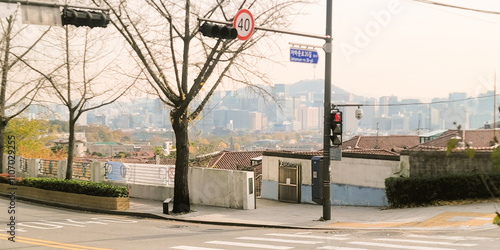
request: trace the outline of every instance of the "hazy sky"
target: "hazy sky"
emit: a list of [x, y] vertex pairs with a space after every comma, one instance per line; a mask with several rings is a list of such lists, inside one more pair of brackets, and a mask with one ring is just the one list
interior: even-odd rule
[[[426, 100], [436, 97], [447, 97], [449, 92], [466, 92], [470, 96], [476, 96], [494, 88], [494, 74], [497, 69], [500, 79], [500, 15], [488, 14], [431, 5], [410, 0], [333, 0], [333, 84], [355, 94], [372, 97], [395, 95], [401, 98], [420, 98]], [[292, 83], [305, 79], [324, 79], [324, 52], [318, 48], [320, 59], [317, 65], [303, 63], [289, 62], [289, 42], [323, 45], [325, 41], [286, 35], [281, 44], [283, 66], [273, 66], [271, 76], [276, 83]], [[326, 1], [320, 1], [320, 5], [303, 8], [303, 13], [310, 13], [295, 19], [291, 30], [316, 34], [325, 34]], [[500, 0], [435, 0], [438, 2], [476, 9], [500, 12]]]

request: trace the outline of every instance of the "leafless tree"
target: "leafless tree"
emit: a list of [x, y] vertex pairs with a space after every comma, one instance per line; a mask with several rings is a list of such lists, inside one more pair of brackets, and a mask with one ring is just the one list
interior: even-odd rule
[[[130, 78], [119, 78], [124, 74], [119, 66], [120, 52], [116, 50], [118, 46], [109, 31], [101, 28], [93, 29], [86, 27], [65, 26], [51, 33], [51, 39], [47, 39], [44, 43], [47, 48], [46, 58], [50, 58], [50, 63], [38, 67], [28, 64], [31, 68], [40, 74], [50, 84], [52, 91], [48, 94], [55, 97], [68, 109], [69, 135], [66, 174], [66, 179], [72, 179], [73, 173], [72, 165], [74, 157], [75, 133], [76, 123], [85, 112], [97, 109], [114, 102], [127, 93], [139, 77], [135, 77], [131, 82]], [[54, 99], [49, 96], [49, 100]]]
[[0, 79], [1, 83], [0, 94], [0, 174], [3, 168], [3, 154], [5, 145], [5, 130], [10, 120], [16, 117], [26, 110], [33, 101], [40, 88], [42, 81], [31, 74], [29, 68], [25, 67], [21, 61], [29, 61], [28, 56], [34, 51], [41, 40], [46, 34], [50, 28], [43, 30], [38, 30], [31, 29], [26, 25], [22, 25], [18, 19], [19, 14], [17, 10], [11, 15], [5, 18], [0, 18]]
[[220, 84], [244, 84], [259, 92], [266, 92], [263, 88], [259, 88], [257, 84], [270, 83], [269, 78], [257, 70], [257, 65], [273, 58], [264, 55], [262, 48], [266, 46], [266, 51], [274, 46], [272, 40], [267, 39], [270, 35], [263, 32], [255, 32], [250, 39], [244, 41], [234, 40], [225, 40], [203, 37], [199, 31], [200, 24], [198, 17], [209, 18], [231, 22], [239, 9], [250, 9], [254, 14], [256, 26], [285, 29], [289, 23], [289, 19], [297, 14], [292, 12], [296, 6], [300, 7], [312, 1], [308, 0], [269, 0], [265, 1], [247, 0], [180, 1], [172, 0], [147, 0], [137, 1], [115, 0], [93, 0], [96, 5], [102, 4], [111, 9], [113, 24], [130, 46], [140, 68], [144, 69], [146, 77], [155, 93], [164, 103], [172, 108], [170, 115], [176, 141], [176, 168], [173, 213], [190, 212], [188, 181], [189, 143], [188, 130], [190, 122], [197, 118]]

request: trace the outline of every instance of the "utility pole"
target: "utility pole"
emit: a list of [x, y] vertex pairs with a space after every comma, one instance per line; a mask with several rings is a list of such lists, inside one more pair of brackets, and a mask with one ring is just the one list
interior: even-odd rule
[[324, 98], [324, 125], [323, 148], [323, 220], [331, 220], [331, 201], [330, 166], [330, 146], [331, 100], [331, 94], [332, 90], [331, 84], [332, 72], [332, 0], [326, 0], [326, 33], [325, 56], [325, 75]]

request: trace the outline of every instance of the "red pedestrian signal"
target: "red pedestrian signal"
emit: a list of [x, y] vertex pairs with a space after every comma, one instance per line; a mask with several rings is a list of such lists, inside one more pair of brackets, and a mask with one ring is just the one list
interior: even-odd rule
[[341, 145], [342, 145], [342, 112], [337, 110], [332, 110], [331, 113], [331, 124], [330, 122], [331, 133], [330, 137], [332, 144], [336, 146]]

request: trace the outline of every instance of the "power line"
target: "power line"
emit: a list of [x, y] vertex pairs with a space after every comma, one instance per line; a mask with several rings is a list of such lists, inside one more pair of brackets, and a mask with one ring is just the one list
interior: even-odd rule
[[387, 104], [363, 104], [359, 106], [370, 107], [382, 107], [401, 106], [406, 106], [423, 105], [427, 105], [442, 104], [458, 102], [462, 102], [470, 100], [488, 98], [500, 95], [498, 94], [496, 95], [488, 95], [477, 97], [471, 97], [463, 99], [453, 100], [440, 101], [430, 102], [407, 103]]
[[427, 4], [438, 5], [436, 6], [441, 6], [458, 9], [477, 12], [488, 14], [491, 14], [500, 15], [500, 12], [495, 11], [483, 10], [475, 9], [464, 7], [446, 4], [432, 1], [424, 0], [413, 0], [411, 1], [419, 2]]

